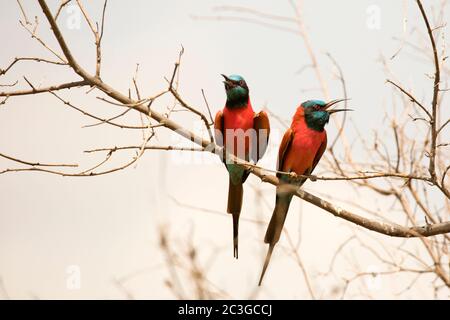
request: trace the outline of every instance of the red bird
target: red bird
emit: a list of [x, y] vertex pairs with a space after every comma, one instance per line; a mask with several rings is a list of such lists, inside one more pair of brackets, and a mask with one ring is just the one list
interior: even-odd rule
[[[324, 153], [327, 143], [327, 135], [324, 127], [328, 123], [330, 114], [340, 111], [346, 111], [350, 109], [339, 109], [327, 110], [333, 105], [344, 100], [343, 98], [326, 103], [320, 100], [309, 100], [303, 103], [298, 107], [291, 124], [290, 128], [285, 132], [279, 149], [277, 165], [277, 171], [289, 173], [294, 173], [298, 175], [307, 175], [311, 174]], [[277, 173], [279, 179], [281, 184], [277, 187], [275, 207], [269, 224], [266, 232], [264, 241], [269, 244], [269, 248], [260, 278], [259, 284], [260, 286], [263, 278], [270, 260], [274, 246], [279, 240], [293, 194], [286, 186], [290, 184], [300, 186], [307, 180], [303, 178], [299, 179], [287, 174]]]
[[[216, 144], [224, 147], [226, 153], [229, 153], [241, 159], [255, 163], [263, 156], [267, 147], [270, 131], [270, 126], [267, 114], [263, 111], [256, 113], [253, 110], [249, 97], [249, 89], [245, 81], [241, 76], [237, 75], [226, 76], [222, 75], [225, 79], [224, 83], [227, 97], [226, 103], [224, 109], [216, 114], [214, 127], [215, 131]], [[229, 173], [229, 184], [227, 212], [233, 215], [233, 254], [236, 259], [238, 258], [238, 227], [243, 195], [243, 184], [247, 179], [249, 172], [224, 156], [222, 159]]]

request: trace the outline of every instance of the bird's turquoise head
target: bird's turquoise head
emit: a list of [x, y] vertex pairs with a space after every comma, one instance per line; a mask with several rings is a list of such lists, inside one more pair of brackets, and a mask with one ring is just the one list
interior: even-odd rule
[[227, 101], [226, 103], [227, 107], [240, 107], [244, 106], [248, 103], [249, 95], [249, 89], [243, 77], [239, 75], [234, 75], [226, 76], [222, 74], [224, 81], [225, 89], [227, 97]]
[[307, 126], [312, 129], [318, 131], [323, 131], [325, 126], [329, 122], [329, 118], [331, 114], [342, 111], [350, 111], [350, 109], [335, 109], [329, 110], [330, 107], [336, 103], [344, 101], [346, 99], [336, 99], [338, 100], [333, 100], [327, 103], [321, 100], [310, 100], [306, 101], [301, 104]]

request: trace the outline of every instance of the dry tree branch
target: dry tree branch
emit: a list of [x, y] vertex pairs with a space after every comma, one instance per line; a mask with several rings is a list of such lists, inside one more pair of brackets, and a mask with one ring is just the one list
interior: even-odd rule
[[21, 90], [5, 92], [0, 92], [0, 96], [11, 97], [11, 96], [32, 95], [42, 93], [47, 93], [60, 90], [67, 89], [89, 85], [88, 81], [83, 80], [81, 81], [77, 81], [68, 83], [64, 83], [59, 85], [55, 85], [47, 87], [39, 88], [33, 88], [29, 90]]
[[17, 2], [18, 4], [24, 19], [26, 24], [32, 24], [29, 21], [24, 9], [20, 0], [17, 0]]
[[[176, 151], [192, 151], [203, 152], [207, 151], [203, 148], [199, 147], [186, 147], [164, 146], [144, 146], [145, 151], [146, 150], [155, 150]], [[139, 146], [124, 146], [124, 147], [102, 148], [87, 150], [83, 151], [86, 153], [103, 152], [107, 151], [108, 152], [114, 152], [120, 150], [126, 150], [139, 149]]]
[[104, 1], [104, 3], [102, 13], [101, 29], [99, 31], [99, 27], [95, 28], [93, 23], [89, 17], [85, 9], [80, 0], [76, 0], [77, 3], [90, 29], [93, 34], [95, 39], [96, 53], [96, 67], [95, 76], [99, 78], [100, 78], [101, 60], [101, 41], [103, 36], [104, 30], [104, 22], [107, 3], [107, 0]]
[[44, 167], [78, 167], [78, 165], [76, 164], [52, 164], [48, 163], [32, 162], [24, 160], [23, 160], [10, 156], [0, 153], [0, 157], [2, 157], [12, 161], [31, 166]]
[[169, 90], [176, 99], [181, 105], [182, 106], [191, 112], [198, 115], [204, 123], [204, 124], [207, 129], [209, 137], [211, 144], [214, 140], [211, 128], [211, 125], [205, 115], [201, 112], [187, 104], [181, 97], [176, 90], [171, 87], [170, 88]]
[[[85, 128], [97, 126], [107, 123], [108, 123], [113, 120], [117, 119], [123, 116], [133, 109], [130, 108], [117, 115], [109, 118], [107, 119], [103, 119], [102, 121], [94, 123], [95, 124], [84, 125], [83, 128]], [[141, 127], [144, 128], [146, 127]]]
[[316, 56], [312, 48], [312, 45], [305, 27], [304, 21], [301, 15], [301, 10], [298, 5], [294, 4], [294, 0], [289, 0], [290, 3], [294, 11], [296, 17], [296, 21], [298, 26], [298, 31], [304, 42], [305, 47], [309, 56], [312, 66], [314, 70], [322, 92], [326, 100], [329, 100], [329, 94], [328, 87], [320, 69]]
[[16, 57], [5, 69], [1, 69], [0, 67], [0, 76], [6, 74], [17, 62], [22, 61], [29, 61], [42, 62], [50, 64], [61, 65], [66, 65], [68, 64], [64, 62], [54, 61], [42, 58], [32, 57]]
[[141, 146], [137, 155], [133, 157], [130, 161], [120, 166], [105, 170], [106, 171], [93, 172], [92, 170], [96, 169], [107, 162], [111, 157], [111, 152], [108, 153], [105, 160], [103, 160], [98, 164], [91, 168], [77, 173], [71, 173], [53, 170], [32, 166], [27, 168], [23, 168], [7, 169], [0, 171], [0, 175], [5, 173], [16, 172], [27, 172], [31, 171], [38, 172], [47, 173], [55, 175], [71, 177], [89, 177], [105, 175], [125, 169], [129, 167], [136, 162], [141, 158], [145, 151], [145, 146], [153, 137], [155, 133], [151, 133], [144, 140]]
[[[358, 176], [345, 176], [341, 177], [309, 175], [298, 175], [292, 172], [286, 172], [264, 168], [254, 164], [243, 162], [249, 167], [261, 170], [268, 173], [288, 175], [295, 180], [309, 179], [312, 181], [322, 180], [327, 181], [340, 181], [361, 180], [365, 180], [390, 177], [408, 180], [419, 180], [429, 182], [431, 182], [430, 178], [422, 176], [407, 174], [396, 172], [389, 173], [383, 172], [377, 172], [373, 173], [367, 172], [360, 172], [366, 174]], [[209, 152], [214, 152], [204, 147], [186, 147], [164, 146], [146, 146], [145, 149], [150, 150], [182, 151]], [[84, 151], [87, 153], [106, 151], [115, 151], [122, 150], [139, 149], [141, 146], [123, 146], [119, 147], [115, 146]]]
[[433, 89], [433, 97], [431, 105], [432, 109], [432, 112], [430, 120], [431, 130], [431, 140], [429, 166], [429, 171], [430, 175], [435, 183], [437, 178], [436, 176], [435, 161], [436, 157], [437, 123], [437, 117], [438, 99], [440, 79], [440, 73], [439, 60], [435, 40], [433, 34], [433, 30], [430, 25], [425, 11], [420, 0], [416, 0], [418, 5], [427, 29], [431, 44], [433, 52], [435, 71]]
[[159, 244], [162, 250], [165, 254], [165, 260], [170, 273], [171, 279], [172, 277], [172, 282], [168, 282], [167, 284], [174, 294], [180, 299], [184, 299], [185, 295], [183, 287], [177, 271], [175, 267], [176, 266], [175, 259], [170, 246], [169, 246], [165, 230], [162, 227], [159, 235]]
[[392, 81], [388, 79], [387, 78], [386, 82], [391, 84], [398, 88], [401, 92], [408, 96], [411, 100], [413, 102], [423, 110], [427, 115], [429, 119], [432, 119], [432, 115], [430, 113], [423, 104], [418, 101], [413, 95], [399, 85]]
[[286, 236], [286, 237], [291, 248], [291, 251], [295, 258], [296, 263], [297, 263], [301, 270], [307, 287], [309, 293], [312, 299], [315, 300], [316, 296], [313, 289], [312, 288], [311, 282], [305, 267], [296, 247], [293, 242], [291, 238], [287, 232], [285, 232]]
[[256, 10], [255, 9], [238, 6], [226, 5], [222, 6], [218, 6], [214, 8], [214, 10], [221, 11], [228, 11], [235, 12], [248, 13], [261, 18], [277, 21], [284, 22], [296, 23], [298, 21], [295, 19], [290, 17], [277, 15], [273, 14], [270, 14]]
[[4, 84], [0, 84], [0, 87], [13, 87], [18, 84], [18, 80], [14, 81], [16, 82]]
[[[330, 53], [326, 53], [326, 54], [336, 68], [338, 72], [338, 78], [341, 83], [343, 94], [344, 104], [344, 108], [347, 108], [348, 102], [348, 97], [347, 88], [345, 80], [342, 69], [335, 59]], [[342, 135], [344, 127], [347, 118], [347, 114], [348, 113], [344, 112], [340, 126], [338, 126], [338, 132], [332, 143], [330, 145], [329, 149], [333, 149], [335, 145], [338, 140]]]
[[[169, 86], [168, 91], [170, 91], [176, 100], [186, 109], [195, 114], [199, 116], [204, 123], [209, 135], [210, 142], [213, 142], [214, 140], [211, 128], [211, 125], [205, 115], [201, 112], [187, 104], [181, 97], [178, 92], [176, 88], [174, 88], [173, 83], [179, 67], [180, 66], [181, 58], [184, 52], [183, 46], [179, 54], [179, 57], [175, 65], [171, 79], [169, 83]], [[206, 101], [208, 108], [209, 111], [209, 107]]]
[[444, 124], [440, 125], [442, 126], [437, 130], [436, 135], [438, 135], [450, 122], [450, 118], [448, 119], [447, 120]]
[[276, 24], [272, 23], [265, 22], [258, 19], [249, 18], [245, 17], [223, 16], [217, 15], [219, 16], [205, 16], [191, 15], [192, 19], [197, 20], [203, 20], [222, 21], [226, 21], [243, 22], [258, 25], [265, 27], [282, 31], [291, 33], [296, 34], [298, 33], [296, 29], [295, 28], [280, 26]]
[[[99, 124], [104, 123], [121, 128], [122, 129], [146, 129], [149, 127], [147, 126], [134, 126], [122, 124], [112, 122], [110, 121], [119, 117], [117, 116], [110, 119], [104, 119], [87, 112], [71, 103], [70, 101], [65, 100], [58, 95], [52, 91], [48, 92], [50, 93], [62, 102], [62, 103], [79, 112], [86, 116], [90, 117], [96, 120], [100, 121], [100, 122], [90, 126], [98, 125]], [[137, 149], [141, 148], [138, 145]], [[131, 110], [130, 108], [126, 111]], [[83, 126], [86, 127], [90, 127], [88, 126]]]
[[55, 56], [64, 63], [67, 63], [67, 61], [58, 53], [44, 42], [40, 37], [36, 35], [36, 31], [39, 24], [39, 22], [36, 16], [35, 26], [33, 30], [30, 30], [23, 22], [19, 20], [20, 25], [30, 34], [31, 38], [32, 38], [39, 42], [41, 45]]
[[[206, 106], [209, 114], [210, 120], [211, 125], [214, 124], [214, 120], [212, 115], [210, 107], [206, 97], [203, 89], [201, 89], [202, 95]], [[443, 128], [442, 126], [441, 130]]]
[[63, 8], [73, 0], [61, 0], [60, 6], [58, 7], [57, 12], [54, 17], [55, 21], [57, 20]]
[[6, 104], [6, 103], [9, 98], [9, 96], [7, 96], [7, 97], [0, 101], [0, 106]]
[[[273, 29], [291, 33], [298, 35], [302, 38], [309, 57], [311, 61], [311, 66], [314, 70], [322, 92], [327, 100], [329, 97], [327, 85], [320, 70], [316, 55], [313, 49], [302, 17], [300, 8], [291, 0], [290, 3], [296, 17], [289, 17], [274, 15], [249, 8], [240, 6], [223, 6], [215, 7], [216, 11], [226, 11], [236, 13], [245, 13], [257, 18], [256, 19], [252, 18], [236, 16], [191, 16], [195, 19], [206, 20], [229, 21], [233, 21], [244, 22], [259, 25]], [[297, 25], [297, 28], [282, 26], [278, 24], [267, 22], [267, 20], [271, 21], [293, 23]]]

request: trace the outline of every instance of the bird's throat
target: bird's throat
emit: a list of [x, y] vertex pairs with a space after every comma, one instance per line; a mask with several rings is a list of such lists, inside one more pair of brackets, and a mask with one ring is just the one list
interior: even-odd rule
[[240, 87], [236, 87], [227, 91], [227, 97], [226, 106], [229, 108], [237, 108], [244, 107], [248, 104], [249, 96], [248, 91]]
[[328, 123], [328, 115], [320, 116], [310, 113], [308, 115], [308, 113], [304, 115], [306, 124], [309, 128], [314, 130], [320, 132], [324, 131], [324, 126], [325, 128], [326, 123]]

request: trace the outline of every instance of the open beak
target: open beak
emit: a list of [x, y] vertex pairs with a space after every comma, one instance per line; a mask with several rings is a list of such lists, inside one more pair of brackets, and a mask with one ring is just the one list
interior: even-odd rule
[[222, 74], [221, 75], [224, 79], [223, 83], [227, 85], [232, 85], [233, 83], [233, 81], [226, 76], [227, 75]]
[[[329, 102], [325, 105], [324, 110], [326, 110], [333, 106], [334, 105], [341, 102], [346, 101], [351, 99], [336, 99]], [[327, 111], [330, 115], [331, 114], [344, 111], [354, 111], [351, 109], [344, 108], [342, 109], [335, 109], [329, 110]]]
[[347, 109], [343, 108], [345, 109], [335, 109], [329, 110], [327, 111], [329, 114], [338, 113], [336, 112], [351, 111], [355, 111], [352, 109]]
[[327, 103], [324, 108], [326, 110], [330, 108], [332, 106], [340, 102], [346, 101], [351, 99], [336, 99], [334, 100], [333, 100]]

